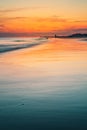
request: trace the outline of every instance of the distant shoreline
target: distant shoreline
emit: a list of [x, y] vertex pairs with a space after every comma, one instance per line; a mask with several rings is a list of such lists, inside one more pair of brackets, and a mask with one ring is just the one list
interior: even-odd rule
[[53, 38], [87, 38], [87, 34], [85, 33], [86, 34], [76, 33], [74, 34], [68, 35], [66, 36], [62, 35], [60, 36], [55, 34], [54, 36], [46, 36], [44, 37]]
[[24, 38], [37, 37], [52, 38], [87, 38], [87, 33], [76, 33], [68, 35], [64, 36], [66, 35], [56, 35], [58, 34], [50, 35], [44, 35], [40, 36], [42, 35], [34, 36], [35, 35], [31, 36], [28, 36], [26, 33], [24, 36], [19, 34], [14, 34], [4, 33], [6, 34], [2, 33], [4, 34], [0, 34], [0, 38], [18, 38], [16, 37], [20, 38], [18, 37], [22, 38], [23, 37]]

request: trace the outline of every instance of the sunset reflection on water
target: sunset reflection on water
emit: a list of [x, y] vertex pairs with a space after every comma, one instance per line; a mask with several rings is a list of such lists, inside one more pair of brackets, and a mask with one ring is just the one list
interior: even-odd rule
[[[1, 103], [0, 110], [1, 110], [0, 114], [2, 117], [0, 120], [2, 123], [1, 128], [7, 128], [11, 127], [9, 122], [7, 121], [10, 116], [12, 124], [16, 130], [16, 124], [21, 130], [25, 130], [22, 128], [22, 124], [25, 125], [32, 130], [45, 128], [44, 130], [57, 128], [63, 130], [66, 128], [68, 130], [72, 130], [76, 128], [80, 129], [81, 128], [86, 128], [87, 119], [85, 115], [87, 114], [87, 101], [86, 103], [87, 95], [87, 42], [76, 39], [49, 39], [48, 42], [39, 45], [32, 48], [23, 49], [15, 51], [7, 52], [0, 55], [0, 76], [1, 74], [0, 81], [0, 105]], [[2, 119], [7, 123], [4, 127]], [[69, 121], [71, 123], [65, 123]], [[83, 119], [84, 121], [84, 127], [83, 124]]]

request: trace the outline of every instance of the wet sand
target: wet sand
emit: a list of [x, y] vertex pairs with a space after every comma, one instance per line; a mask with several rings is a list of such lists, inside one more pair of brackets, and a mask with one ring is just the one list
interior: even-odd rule
[[76, 39], [49, 39], [49, 41], [43, 44], [30, 48], [8, 52], [0, 55], [0, 112], [0, 130], [27, 130], [25, 129], [33, 130], [49, 130], [47, 129], [54, 130], [63, 130], [67, 129], [68, 130], [87, 130], [87, 100], [86, 102], [87, 96], [87, 42]]

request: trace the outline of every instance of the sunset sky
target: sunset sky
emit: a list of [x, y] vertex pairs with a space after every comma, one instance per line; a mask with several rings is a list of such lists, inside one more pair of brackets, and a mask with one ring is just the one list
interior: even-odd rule
[[87, 0], [0, 0], [0, 36], [6, 35], [8, 36], [12, 34], [16, 35], [20, 34], [21, 35], [27, 35], [31, 36], [38, 35], [47, 35], [53, 34], [66, 35], [70, 33], [79, 33], [77, 32], [83, 33], [87, 33]]

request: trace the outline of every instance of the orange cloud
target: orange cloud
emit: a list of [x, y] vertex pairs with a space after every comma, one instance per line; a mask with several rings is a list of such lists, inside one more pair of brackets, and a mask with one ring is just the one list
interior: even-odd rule
[[55, 16], [49, 17], [43, 17], [45, 18], [41, 17], [8, 17], [4, 16], [6, 17], [1, 17], [0, 19], [1, 25], [4, 25], [0, 27], [0, 31], [1, 30], [4, 32], [22, 33], [44, 33], [42, 34], [47, 33], [57, 33], [61, 34], [62, 32], [64, 35], [65, 31], [66, 33], [69, 32], [75, 32], [73, 31], [77, 32], [79, 31], [82, 32], [86, 32], [87, 30], [86, 31], [87, 26], [87, 22], [85, 20], [81, 21], [78, 21], [66, 19], [58, 17], [59, 16], [53, 17]]

